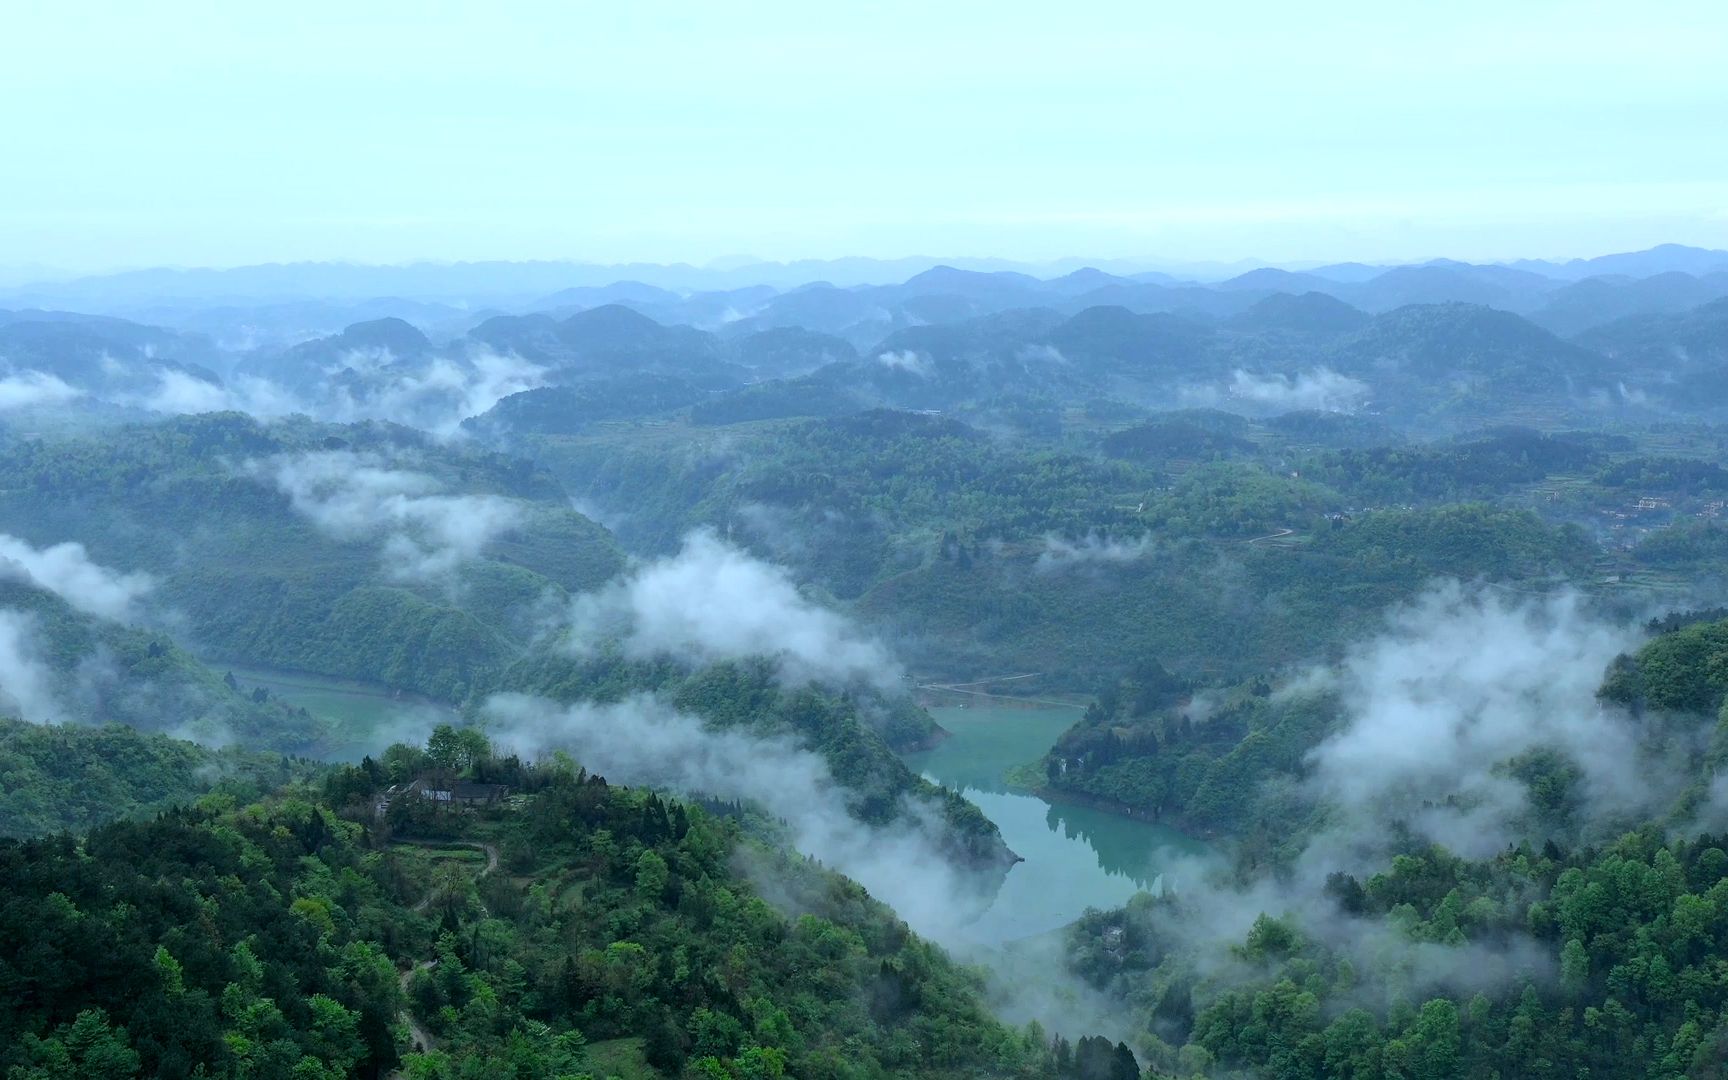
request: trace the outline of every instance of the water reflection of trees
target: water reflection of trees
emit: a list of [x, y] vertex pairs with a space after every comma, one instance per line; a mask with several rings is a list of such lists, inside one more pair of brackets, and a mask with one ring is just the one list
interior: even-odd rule
[[[1037, 798], [1045, 807], [1044, 822], [1049, 831], [1071, 844], [1084, 844], [1094, 855], [1100, 868], [1107, 874], [1129, 878], [1140, 888], [1152, 889], [1162, 875], [1165, 862], [1176, 855], [1204, 849], [1204, 844], [1158, 825], [1083, 806], [1056, 804]], [[959, 786], [950, 781], [947, 786], [969, 800], [983, 794], [1005, 796], [1014, 800], [1034, 801], [1034, 797], [1015, 791], [968, 784]], [[925, 779], [935, 780], [926, 772]]]
[[1052, 803], [1047, 806], [1046, 823], [1051, 831], [1070, 841], [1084, 842], [1094, 853], [1101, 869], [1108, 873], [1129, 878], [1142, 888], [1151, 888], [1160, 875], [1158, 857], [1161, 853], [1178, 854], [1187, 846], [1150, 824], [1123, 819], [1100, 818], [1100, 812], [1083, 808], [1068, 808]]
[[950, 779], [945, 786], [995, 795], [1010, 795], [1021, 794], [1003, 783], [999, 775], [992, 775], [984, 770], [974, 774], [962, 774], [958, 781]]

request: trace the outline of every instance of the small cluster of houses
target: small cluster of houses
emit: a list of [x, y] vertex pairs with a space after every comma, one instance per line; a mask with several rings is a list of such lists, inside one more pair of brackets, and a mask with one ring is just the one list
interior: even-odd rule
[[492, 805], [500, 801], [510, 793], [508, 785], [460, 780], [438, 781], [421, 778], [405, 784], [392, 785], [379, 798], [374, 807], [376, 816], [382, 818], [387, 814], [390, 806], [396, 799], [414, 795], [438, 805], [471, 807]]
[[[1608, 521], [1608, 529], [1614, 540], [1612, 546], [1624, 551], [1632, 550], [1642, 538], [1677, 523], [1679, 519], [1673, 500], [1665, 497], [1645, 495], [1618, 508], [1602, 508], [1597, 512]], [[1728, 505], [1728, 500], [1711, 500], [1703, 503], [1690, 515], [1705, 521], [1720, 519]]]

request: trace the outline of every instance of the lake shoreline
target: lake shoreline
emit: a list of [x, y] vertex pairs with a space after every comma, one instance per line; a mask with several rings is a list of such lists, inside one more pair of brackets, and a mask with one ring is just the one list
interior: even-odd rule
[[1078, 710], [1083, 713], [1088, 703], [1084, 701], [1069, 701], [1058, 698], [1037, 698], [952, 688], [969, 684], [927, 684], [918, 688], [920, 692], [915, 700], [919, 706], [928, 710], [943, 708], [965, 708], [977, 705], [999, 708], [1038, 710], [1058, 708]]
[[231, 675], [242, 691], [262, 690], [274, 698], [307, 711], [320, 719], [327, 733], [318, 757], [327, 761], [350, 762], [383, 750], [391, 741], [420, 741], [438, 723], [458, 721], [458, 710], [453, 705], [406, 690], [397, 690], [387, 685], [287, 669], [206, 661], [213, 669]]
[[931, 714], [952, 736], [932, 751], [902, 758], [914, 771], [963, 794], [999, 826], [1004, 843], [1025, 861], [1011, 868], [991, 904], [968, 931], [978, 944], [999, 944], [1059, 930], [1091, 908], [1107, 909], [1123, 905], [1140, 892], [1157, 889], [1163, 870], [1206, 848], [1205, 842], [1147, 818], [1119, 814], [1067, 800], [1056, 800], [1003, 781], [1008, 770], [1048, 751], [1077, 717], [1078, 704], [1029, 706], [1022, 698], [939, 708]]
[[1215, 845], [1225, 838], [1214, 832], [1198, 830], [1179, 818], [1166, 819], [1154, 813], [1110, 797], [1040, 785], [1029, 787], [1012, 785], [1014, 789], [1050, 802], [1086, 807], [1127, 819], [1153, 824], [1178, 832], [1199, 843]]
[[240, 682], [301, 691], [318, 691], [370, 698], [408, 705], [424, 705], [455, 711], [456, 705], [409, 690], [391, 687], [385, 684], [302, 670], [245, 664], [232, 664], [206, 659], [207, 666], [233, 675]]

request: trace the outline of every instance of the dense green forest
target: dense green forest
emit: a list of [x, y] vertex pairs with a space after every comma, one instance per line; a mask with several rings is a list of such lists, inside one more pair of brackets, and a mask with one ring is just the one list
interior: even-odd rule
[[1627, 3], [572, 3], [105, 3], [0, 3], [0, 438], [0, 1080], [1728, 1080], [1728, 0]]
[[1707, 275], [1549, 280], [1535, 270], [1434, 264], [1343, 276], [1266, 270], [1214, 285], [1082, 271], [1050, 280], [937, 266], [897, 285], [752, 287], [704, 295], [629, 281], [471, 307], [313, 304], [203, 312], [176, 329], [66, 312], [0, 310], [0, 1072], [10, 1080], [85, 1077], [955, 1078], [1413, 1080], [1647, 1076], [1691, 1080], [1728, 1074], [1728, 645], [1728, 430], [1718, 401], [1722, 303]]
[[217, 791], [247, 802], [291, 784], [315, 776], [322, 767], [308, 760], [232, 748], [214, 749], [165, 735], [144, 733], [116, 723], [103, 726], [35, 724], [0, 717], [0, 836], [22, 838], [61, 832], [79, 833], [120, 818], [146, 817]]
[[[17, 441], [0, 447], [0, 526], [38, 546], [76, 537], [101, 564], [157, 577], [156, 603], [188, 621], [188, 635], [216, 661], [288, 668], [375, 682], [459, 701], [473, 681], [512, 660], [534, 628], [521, 623], [521, 609], [544, 595], [593, 588], [620, 569], [622, 557], [606, 531], [565, 507], [558, 484], [520, 460], [446, 446], [421, 433], [392, 425], [324, 425], [302, 420], [266, 424], [239, 414], [210, 414], [76, 438]], [[477, 555], [443, 576], [404, 577], [403, 567], [447, 551], [454, 520], [484, 512], [507, 516]], [[292, 491], [278, 468], [309, 460], [335, 466]]]
[[[1721, 953], [1728, 930], [1728, 838], [1712, 834], [1669, 840], [1654, 827], [1600, 846], [1566, 851], [1520, 847], [1488, 862], [1468, 862], [1439, 849], [1404, 854], [1363, 882], [1342, 873], [1329, 883], [1331, 932], [1368, 946], [1347, 947], [1265, 914], [1229, 953], [1238, 975], [1219, 978], [1207, 954], [1163, 929], [1164, 907], [1183, 903], [1146, 898], [1123, 910], [1090, 916], [1071, 929], [1072, 963], [1094, 984], [1126, 996], [1146, 1010], [1154, 1066], [1182, 1075], [1256, 1075], [1281, 1078], [1640, 1076], [1703, 1080], [1728, 1070], [1728, 1040]], [[1470, 993], [1444, 993], [1445, 972], [1460, 964], [1477, 964], [1486, 988]]]
[[[127, 428], [98, 439], [20, 442], [0, 465], [26, 484], [0, 498], [0, 521], [43, 544], [75, 528], [95, 559], [156, 576], [148, 601], [171, 615], [210, 658], [346, 677], [422, 693], [473, 709], [490, 693], [522, 690], [567, 701], [614, 700], [628, 692], [657, 692], [717, 724], [750, 724], [758, 733], [783, 735], [823, 755], [853, 795], [859, 820], [881, 824], [929, 804], [946, 824], [956, 861], [1000, 870], [1012, 857], [974, 806], [913, 776], [894, 754], [940, 737], [929, 716], [899, 695], [783, 691], [766, 667], [692, 665], [679, 660], [581, 662], [543, 639], [549, 615], [572, 595], [597, 586], [623, 567], [617, 547], [601, 528], [560, 506], [556, 483], [523, 462], [471, 448], [447, 448], [409, 430], [376, 425], [263, 424], [242, 416], [218, 415]], [[81, 616], [47, 591], [0, 582], [23, 598], [8, 607], [41, 612], [38, 629], [72, 702], [88, 699], [88, 663], [98, 654], [118, 671], [115, 690], [67, 717], [172, 729], [299, 753], [325, 753], [343, 740], [327, 719], [287, 705], [262, 688], [245, 693], [184, 653], [168, 636]], [[424, 500], [431, 518], [409, 520], [402, 535], [423, 523], [430, 545], [467, 515], [484, 516], [494, 504], [444, 500], [506, 499], [521, 508], [487, 546], [434, 579], [403, 581], [393, 574], [390, 541], [331, 532], [294, 503], [302, 492], [275, 490], [245, 463], [342, 454], [333, 511], [388, 518], [396, 499]], [[384, 491], [375, 499], [350, 477], [359, 475]]]
[[326, 748], [335, 734], [323, 719], [262, 692], [245, 693], [192, 656], [164, 632], [120, 624], [76, 609], [65, 598], [31, 581], [0, 578], [0, 607], [16, 636], [7, 665], [8, 685], [0, 685], [8, 701], [5, 711], [34, 722], [119, 723], [147, 730], [169, 730], [219, 743], [238, 739], [254, 746], [310, 754]]
[[[518, 693], [565, 705], [654, 698], [718, 731], [781, 740], [821, 756], [856, 822], [886, 834], [939, 822], [945, 857], [999, 882], [1013, 857], [994, 823], [960, 793], [919, 777], [899, 759], [944, 735], [902, 691], [789, 681], [773, 657], [704, 662], [548, 637], [548, 616], [626, 569], [621, 547], [666, 557], [698, 526], [787, 571], [806, 601], [844, 609], [934, 674], [1038, 669], [1036, 690], [1093, 690], [1090, 707], [1016, 783], [1212, 837], [1240, 882], [1287, 876], [1332, 811], [1303, 790], [1314, 751], [1346, 722], [1335, 695], [1282, 689], [1290, 664], [1335, 658], [1438, 577], [1538, 594], [1582, 587], [1616, 609], [1589, 513], [1637, 497], [1701, 506], [1715, 491], [1709, 470], [1622, 436], [1507, 429], [1412, 446], [1312, 418], [1275, 425], [1202, 409], [1154, 417], [1096, 406], [1090, 434], [1004, 437], [952, 418], [888, 411], [766, 425], [707, 444], [700, 428], [619, 432], [583, 423], [529, 441], [538, 463], [389, 427], [202, 417], [73, 439], [13, 442], [1, 458], [5, 526], [35, 545], [77, 535], [95, 561], [153, 579], [145, 601], [216, 664], [226, 660], [348, 677], [432, 695], [483, 726], [491, 694]], [[1473, 862], [1414, 838], [1375, 873], [1332, 875], [1313, 912], [1268, 908], [1245, 939], [1221, 942], [1192, 928], [1207, 895], [1155, 894], [1084, 918], [1061, 934], [1065, 970], [1130, 1020], [1122, 1045], [1082, 1029], [1007, 1029], [989, 1011], [1002, 989], [916, 936], [863, 891], [789, 851], [784, 826], [747, 807], [610, 787], [556, 754], [532, 765], [444, 737], [339, 769], [111, 729], [12, 725], [6, 742], [7, 818], [17, 897], [82, 930], [47, 936], [9, 970], [63, 972], [63, 983], [21, 982], [9, 1065], [18, 1076], [111, 1075], [478, 1075], [504, 1061], [524, 1076], [1140, 1076], [1136, 1054], [1159, 1075], [1446, 1076], [1625, 1070], [1654, 1059], [1673, 1076], [1709, 1075], [1722, 1057], [1707, 928], [1675, 946], [1672, 910], [1706, 911], [1723, 864], [1716, 842], [1646, 829], [1619, 839], [1516, 845], [1501, 857]], [[14, 581], [4, 606], [29, 613], [78, 721], [231, 736], [244, 745], [316, 753], [331, 740], [330, 720], [221, 677], [164, 631], [83, 614], [49, 590]], [[1712, 713], [1723, 704], [1721, 623], [1681, 620], [1607, 671], [1602, 700], [1637, 712]], [[330, 498], [259, 465], [320, 456], [382, 485], [359, 509], [400, 523], [393, 531], [332, 528]], [[404, 576], [391, 560], [437, 564], [443, 517], [393, 514], [391, 499], [446, 499], [482, 520], [503, 500], [505, 523], [425, 577]], [[1644, 534], [1618, 565], [1702, 577], [1717, 546], [1713, 521]], [[1511, 950], [1524, 965], [1467, 996], [1424, 971], [1471, 947]], [[460, 776], [512, 793], [486, 809], [448, 811], [392, 785]], [[1562, 759], [1517, 762], [1516, 781], [1561, 814], [1580, 797]], [[620, 539], [563, 507], [566, 489], [611, 514]], [[111, 669], [114, 693], [85, 694], [93, 656]], [[1665, 892], [1624, 884], [1628, 865], [1662, 873]], [[161, 709], [166, 685], [201, 707]], [[1340, 945], [1359, 925], [1378, 951]], [[1620, 912], [1607, 889], [1643, 890]], [[1701, 773], [1690, 805], [1712, 805]]]
[[[0, 1060], [14, 1077], [241, 1076], [250, 1078], [373, 1075], [399, 1065], [407, 1077], [640, 1075], [643, 1068], [702, 1077], [1138, 1076], [1127, 1051], [1088, 1037], [1080, 1055], [1036, 1029], [1006, 1029], [981, 1004], [982, 985], [855, 886], [797, 857], [760, 846], [739, 818], [609, 784], [563, 760], [536, 767], [490, 754], [446, 728], [423, 749], [404, 746], [254, 804], [218, 792], [154, 818], [0, 845], [7, 894], [0, 908]], [[510, 786], [507, 800], [468, 811], [386, 791], [393, 778], [450, 775], [449, 769]], [[787, 895], [771, 906], [735, 856], [748, 848]]]
[[855, 819], [873, 826], [909, 825], [933, 812], [943, 824], [944, 843], [955, 862], [984, 871], [1001, 871], [1013, 859], [994, 826], [971, 802], [914, 774], [895, 754], [927, 745], [942, 734], [928, 714], [907, 699], [864, 690], [831, 691], [814, 684], [788, 689], [767, 660], [717, 663], [691, 671], [674, 664], [631, 662], [613, 654], [579, 661], [562, 654], [541, 652], [506, 671], [494, 688], [529, 693], [557, 702], [617, 702], [633, 694], [652, 692], [683, 712], [705, 719], [713, 731], [741, 731], [767, 738], [784, 737], [824, 758], [837, 784], [846, 790], [848, 810]]
[[1273, 686], [1264, 678], [1209, 692], [1204, 712], [1193, 708], [1185, 686], [1159, 667], [1105, 688], [1026, 780], [1054, 791], [1104, 800], [1128, 810], [1175, 823], [1198, 834], [1240, 836], [1247, 843], [1265, 843], [1287, 836], [1294, 824], [1286, 804], [1257, 798], [1266, 781], [1301, 775], [1307, 754], [1340, 723], [1338, 705], [1323, 694], [1273, 695]]
[[[1465, 859], [1389, 820], [1378, 825], [1398, 853], [1369, 875], [1332, 870], [1311, 897], [1301, 877], [1321, 870], [1296, 854], [1328, 825], [1329, 811], [1296, 786], [1314, 767], [1311, 751], [1343, 723], [1340, 704], [1326, 693], [1279, 695], [1262, 679], [1220, 694], [1198, 723], [1187, 708], [1193, 688], [1158, 668], [1109, 688], [1047, 758], [1043, 782], [1239, 837], [1227, 875], [1188, 893], [1145, 894], [1122, 910], [1091, 913], [1068, 930], [1069, 962], [1088, 982], [1140, 1009], [1147, 1027], [1138, 1045], [1157, 1068], [1181, 1075], [1285, 1077], [1717, 1076], [1728, 1066], [1728, 1029], [1720, 953], [1728, 944], [1728, 858], [1717, 769], [1726, 758], [1728, 628], [1719, 610], [1663, 620], [1654, 639], [1610, 664], [1599, 693], [1605, 703], [1671, 717], [1651, 738], [1681, 738], [1699, 746], [1683, 793], [1658, 819], [1622, 835], [1518, 840], [1490, 859]], [[1515, 760], [1510, 771], [1543, 821], [1573, 825], [1591, 799], [1576, 766], [1560, 755]], [[1206, 909], [1243, 908], [1269, 899], [1244, 938], [1208, 940]], [[1253, 892], [1254, 881], [1269, 881], [1284, 897]]]
[[1381, 458], [1369, 451], [1304, 449], [1277, 432], [1225, 414], [1191, 413], [1182, 430], [1239, 432], [1255, 456], [1213, 460], [1192, 444], [1156, 460], [1118, 460], [1081, 447], [1010, 444], [952, 419], [878, 411], [847, 418], [768, 427], [727, 443], [665, 434], [540, 440], [536, 456], [584, 498], [617, 511], [620, 536], [639, 549], [667, 550], [692, 527], [711, 526], [763, 556], [786, 564], [888, 637], [912, 643], [921, 672], [959, 678], [991, 670], [1055, 671], [1058, 682], [1124, 673], [1150, 656], [1189, 673], [1242, 677], [1363, 635], [1384, 609], [1442, 574], [1540, 586], [1588, 577], [1599, 551], [1571, 520], [1543, 519], [1524, 506], [1461, 501], [1604, 460], [1594, 442], [1515, 432]]

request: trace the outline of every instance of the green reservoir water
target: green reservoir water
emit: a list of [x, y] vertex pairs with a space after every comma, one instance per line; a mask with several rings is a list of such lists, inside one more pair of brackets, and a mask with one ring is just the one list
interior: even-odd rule
[[273, 669], [216, 665], [217, 671], [231, 671], [245, 691], [262, 685], [274, 696], [330, 721], [335, 736], [327, 756], [332, 760], [353, 761], [397, 741], [421, 743], [438, 723], [451, 721], [456, 713], [448, 707], [423, 700], [397, 697], [384, 686], [311, 674]]
[[930, 709], [934, 718], [953, 735], [933, 750], [906, 755], [907, 764], [932, 780], [960, 790], [998, 824], [1007, 845], [1025, 860], [1011, 869], [992, 904], [968, 930], [979, 943], [996, 944], [1041, 934], [1070, 923], [1090, 907], [1118, 907], [1139, 891], [1157, 889], [1162, 868], [1180, 855], [1203, 852], [1207, 846], [1167, 827], [1073, 804], [1057, 803], [1009, 790], [1001, 780], [1007, 769], [1039, 759], [1079, 716], [1078, 708], [973, 706]]
[[[931, 714], [952, 736], [932, 750], [906, 755], [907, 764], [931, 780], [960, 790], [997, 823], [1008, 846], [1025, 860], [1011, 868], [992, 904], [968, 928], [968, 936], [980, 944], [1000, 944], [1048, 932], [1071, 923], [1089, 907], [1120, 907], [1138, 891], [1158, 889], [1162, 870], [1175, 856], [1207, 850], [1204, 844], [1169, 828], [1080, 805], [1056, 803], [1008, 789], [1001, 778], [1008, 769], [1039, 759], [1080, 713], [1075, 708], [972, 705], [931, 709]], [[263, 685], [273, 695], [329, 720], [336, 735], [327, 757], [350, 762], [396, 741], [422, 742], [436, 724], [452, 720], [454, 710], [431, 702], [398, 697], [382, 686], [297, 672], [218, 665], [218, 670], [231, 670], [244, 690]]]

